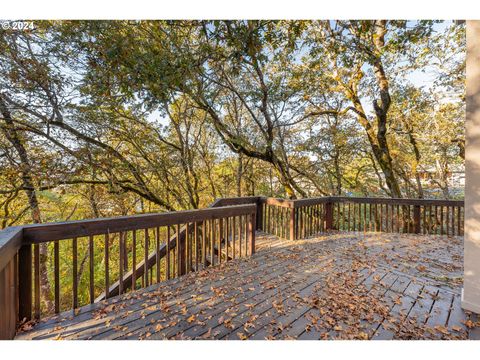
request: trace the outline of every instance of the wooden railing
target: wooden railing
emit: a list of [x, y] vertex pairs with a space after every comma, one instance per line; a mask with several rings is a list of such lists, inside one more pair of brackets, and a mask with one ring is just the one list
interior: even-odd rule
[[364, 231], [428, 234], [462, 236], [464, 231], [464, 201], [442, 200], [414, 199], [365, 198], [331, 197], [332, 224], [329, 228], [347, 231]]
[[[8, 228], [0, 233], [0, 339], [13, 338], [18, 321], [40, 318], [50, 314], [73, 309], [102, 299], [173, 278], [209, 266], [220, 264], [236, 258], [249, 256], [255, 252], [256, 203], [167, 213], [30, 225]], [[48, 268], [54, 270], [48, 274], [53, 294], [52, 307], [41, 301], [40, 293], [43, 285], [40, 266], [40, 256], [45, 256]], [[112, 281], [118, 282], [118, 291], [114, 294], [110, 293]], [[47, 250], [40, 253], [40, 244], [46, 244]], [[153, 262], [148, 260], [152, 250], [155, 255]], [[144, 271], [132, 271], [140, 268]]]
[[[143, 277], [145, 272], [151, 270], [156, 265], [157, 259], [157, 252], [155, 248], [148, 254], [149, 255], [129, 271], [118, 277], [118, 280], [113, 283], [107, 291], [103, 291], [94, 301], [97, 302], [105, 299], [110, 296], [114, 296], [122, 293], [122, 288], [127, 289], [132, 281], [132, 278], [138, 279]], [[220, 198], [214, 201], [208, 208], [215, 208], [227, 206], [253, 204], [257, 205], [259, 197], [243, 197], [241, 198]], [[176, 232], [172, 232], [169, 237], [170, 241], [168, 246], [171, 248], [175, 247], [177, 236], [180, 240], [180, 244], [184, 242], [187, 228], [184, 226], [179, 229], [178, 235]], [[161, 246], [159, 251], [161, 260], [166, 257], [167, 251], [167, 245], [165, 241]], [[215, 253], [217, 251], [214, 247]]]
[[290, 200], [266, 198], [259, 198], [259, 211], [263, 212], [262, 220], [260, 229], [280, 237], [290, 239], [303, 239], [324, 232], [333, 230], [348, 231], [412, 233], [463, 236], [464, 208], [464, 202], [451, 200], [409, 199], [376, 198], [333, 197], [323, 197], [295, 200]]
[[[255, 252], [255, 229], [287, 239], [303, 239], [328, 231], [366, 231], [450, 235], [463, 235], [464, 208], [463, 201], [371, 198], [327, 197], [292, 200], [258, 197], [218, 199], [207, 209], [57, 223], [39, 224], [8, 228], [0, 232], [0, 339], [12, 338], [20, 321], [72, 309], [188, 273], [240, 257], [249, 256]], [[41, 301], [40, 293], [43, 285], [40, 265], [41, 256], [48, 269], [48, 279], [53, 288], [42, 290], [52, 293], [52, 305]]]

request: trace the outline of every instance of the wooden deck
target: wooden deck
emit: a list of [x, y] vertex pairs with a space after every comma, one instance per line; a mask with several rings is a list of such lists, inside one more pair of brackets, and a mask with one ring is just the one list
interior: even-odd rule
[[480, 338], [476, 316], [464, 312], [459, 305], [463, 270], [463, 237], [457, 237], [393, 234], [334, 233], [319, 237], [292, 242], [261, 234], [257, 238], [257, 253], [252, 258], [237, 260], [115, 298], [41, 321], [32, 328], [19, 333], [15, 339], [457, 339]]

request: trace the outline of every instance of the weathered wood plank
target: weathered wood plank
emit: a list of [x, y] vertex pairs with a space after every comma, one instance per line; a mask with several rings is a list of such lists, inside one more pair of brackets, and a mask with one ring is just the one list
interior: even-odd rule
[[[210, 268], [127, 294], [87, 308], [81, 308], [78, 316], [59, 314], [67, 320], [39, 324], [35, 330], [17, 338], [49, 338], [94, 339], [133, 338], [160, 339], [167, 338], [184, 339], [223, 338], [227, 339], [242, 338], [321, 338], [326, 332], [331, 337], [343, 337], [347, 334], [328, 327], [312, 331], [305, 330], [312, 322], [310, 315], [321, 316], [308, 300], [323, 293], [327, 276], [334, 271], [348, 272], [353, 261], [363, 260], [371, 269], [365, 268], [360, 271], [358, 282], [372, 296], [390, 308], [389, 315], [384, 319], [383, 311], [366, 322], [358, 321], [358, 329], [375, 338], [394, 338], [397, 332], [395, 328], [389, 328], [389, 320], [394, 319], [398, 325], [403, 321], [418, 322], [418, 326], [434, 326], [445, 321], [445, 307], [439, 294], [454, 298], [455, 294], [431, 285], [438, 282], [421, 275], [427, 270], [419, 271], [411, 267], [403, 267], [402, 263], [416, 253], [416, 262], [423, 263], [421, 255], [441, 259], [441, 264], [426, 262], [427, 267], [433, 267], [437, 276], [450, 271], [450, 251], [437, 252], [438, 242], [430, 240], [423, 249], [421, 239], [411, 235], [365, 235], [339, 234], [315, 239], [291, 241], [270, 236], [261, 236], [257, 239], [258, 253], [250, 258], [238, 259]], [[249, 221], [242, 221], [241, 226], [232, 224], [242, 236], [241, 250], [244, 254], [246, 242], [244, 231]], [[305, 229], [308, 234], [316, 226], [309, 224], [312, 213], [309, 209], [303, 214]], [[220, 235], [228, 239], [225, 227], [219, 231], [217, 222], [213, 241], [217, 244]], [[226, 256], [228, 242], [222, 241], [222, 253]], [[365, 220], [365, 208], [355, 212]], [[438, 319], [434, 319], [437, 308], [441, 308]], [[459, 321], [449, 314], [453, 325]], [[389, 210], [389, 227], [390, 231], [392, 214]], [[114, 305], [113, 310], [105, 311], [109, 305]], [[365, 222], [359, 222], [359, 229], [363, 228]], [[219, 251], [213, 247], [215, 257]], [[458, 306], [456, 311], [463, 312]]]
[[161, 226], [184, 224], [188, 222], [195, 222], [214, 219], [255, 213], [256, 204], [248, 204], [246, 205], [237, 205], [218, 208], [211, 208], [164, 213], [128, 216], [64, 222], [27, 225], [23, 227], [23, 244], [29, 244], [60, 240], [76, 237], [85, 237], [91, 235], [99, 235], [107, 233], [120, 232], [132, 230], [145, 229]]

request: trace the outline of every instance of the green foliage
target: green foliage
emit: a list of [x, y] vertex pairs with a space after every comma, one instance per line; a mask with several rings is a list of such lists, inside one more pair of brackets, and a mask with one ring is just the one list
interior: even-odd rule
[[[216, 197], [241, 195], [312, 196], [323, 194], [391, 195], [385, 176], [387, 169], [375, 149], [389, 153], [393, 176], [404, 196], [462, 196], [450, 188], [448, 177], [452, 167], [462, 166], [464, 102], [465, 25], [433, 21], [389, 21], [385, 23], [384, 46], [379, 46], [378, 22], [370, 21], [263, 21], [42, 21], [35, 32], [20, 33], [2, 30], [0, 44], [4, 50], [0, 56], [1, 96], [13, 119], [16, 133], [26, 149], [29, 161], [28, 167], [20, 161], [16, 149], [8, 139], [2, 137], [0, 209], [3, 227], [31, 221], [23, 175], [26, 171], [33, 179], [43, 221], [86, 218], [143, 212], [205, 207]], [[384, 102], [375, 70], [380, 60], [385, 73], [390, 103], [385, 114], [386, 144], [376, 141], [381, 124], [371, 104]], [[429, 177], [419, 188], [415, 176], [426, 171]], [[427, 86], [414, 81], [422, 72], [430, 79]]]

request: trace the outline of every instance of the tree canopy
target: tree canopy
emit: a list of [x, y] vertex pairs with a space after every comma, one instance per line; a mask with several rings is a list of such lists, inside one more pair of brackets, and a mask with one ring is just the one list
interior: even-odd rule
[[295, 198], [329, 194], [404, 197], [462, 197], [448, 182], [453, 168], [462, 167], [464, 154], [465, 70], [465, 24], [450, 22], [414, 21], [47, 21], [37, 22], [35, 31], [0, 30], [0, 122], [1, 136], [0, 215], [3, 227], [24, 223], [204, 207], [219, 196], [265, 195]]

